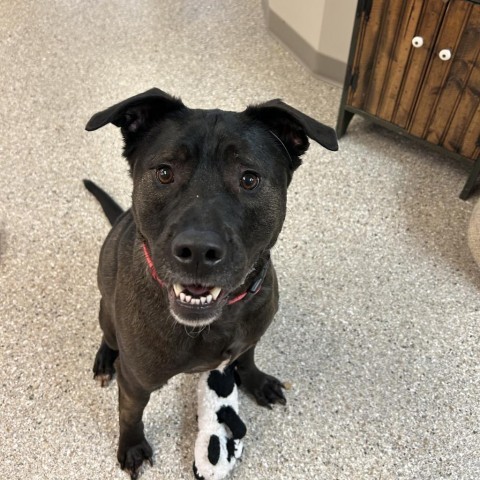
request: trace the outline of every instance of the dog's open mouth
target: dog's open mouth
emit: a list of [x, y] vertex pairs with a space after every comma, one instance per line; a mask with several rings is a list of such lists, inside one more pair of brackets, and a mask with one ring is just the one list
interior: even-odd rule
[[177, 283], [173, 285], [173, 290], [178, 303], [182, 305], [189, 306], [205, 307], [212, 306], [217, 302], [221, 295], [222, 290], [219, 286], [208, 287], [200, 285], [184, 285]]
[[199, 327], [207, 325], [216, 320], [220, 314], [224, 305], [223, 299], [227, 296], [225, 292], [220, 286], [207, 286], [196, 284], [191, 284], [185, 285], [176, 282], [169, 290], [170, 311], [175, 319], [180, 323], [188, 326]]

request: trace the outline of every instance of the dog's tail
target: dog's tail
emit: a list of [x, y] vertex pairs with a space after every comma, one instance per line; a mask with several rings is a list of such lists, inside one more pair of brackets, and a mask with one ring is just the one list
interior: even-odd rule
[[123, 209], [102, 189], [93, 182], [84, 178], [83, 182], [86, 188], [97, 200], [100, 204], [111, 225], [113, 225], [123, 212]]

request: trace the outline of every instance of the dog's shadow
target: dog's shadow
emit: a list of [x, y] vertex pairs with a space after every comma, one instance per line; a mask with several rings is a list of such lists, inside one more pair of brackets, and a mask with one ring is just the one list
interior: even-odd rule
[[[407, 158], [421, 155], [417, 161], [409, 160], [407, 168], [404, 169], [405, 179], [398, 191], [398, 195], [410, 238], [415, 241], [415, 247], [426, 257], [435, 263], [440, 262], [449, 266], [451, 270], [465, 276], [480, 290], [480, 274], [468, 247], [467, 238], [468, 226], [472, 211], [480, 192], [476, 192], [466, 201], [460, 199], [459, 195], [469, 172], [465, 167], [449, 157], [436, 154], [419, 146], [414, 141], [401, 136], [397, 147]], [[433, 169], [434, 175], [431, 179], [427, 177]], [[389, 131], [387, 135], [397, 137]]]
[[397, 235], [403, 235], [414, 251], [433, 262], [446, 264], [455, 272], [459, 272], [480, 289], [480, 275], [468, 247], [467, 240], [468, 223], [474, 206], [480, 195], [479, 188], [466, 202], [458, 198], [470, 172], [462, 164], [446, 155], [438, 154], [410, 139], [377, 125], [358, 119], [349, 133], [356, 146], [361, 145], [365, 150], [372, 149], [371, 143], [375, 140], [375, 156], [387, 151], [392, 167], [392, 172], [385, 187], [389, 192], [386, 197], [392, 202], [392, 211], [399, 219]]

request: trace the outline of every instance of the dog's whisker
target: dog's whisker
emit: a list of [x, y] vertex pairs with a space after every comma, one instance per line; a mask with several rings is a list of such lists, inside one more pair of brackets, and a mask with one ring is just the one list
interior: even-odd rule
[[197, 326], [193, 326], [191, 327], [187, 325], [184, 325], [184, 329], [187, 335], [191, 338], [195, 338], [199, 336], [204, 330], [208, 328], [208, 331], [210, 331], [210, 324], [205, 324], [207, 325]]
[[273, 131], [269, 130], [269, 131], [280, 143], [283, 147], [289, 158], [291, 166], [292, 164], [293, 166], [293, 162], [290, 154], [284, 143]]
[[[184, 325], [184, 330], [187, 335], [191, 338], [195, 338], [196, 336], [197, 335], [193, 335], [195, 327], [189, 327], [186, 325]], [[192, 331], [189, 331], [189, 328], [192, 328]]]

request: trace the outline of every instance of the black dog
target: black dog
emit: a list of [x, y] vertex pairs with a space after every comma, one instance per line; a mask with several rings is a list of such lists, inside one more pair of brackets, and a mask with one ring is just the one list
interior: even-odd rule
[[88, 189], [98, 198], [113, 226], [101, 250], [98, 279], [101, 296], [99, 320], [104, 335], [94, 363], [94, 374], [105, 386], [116, 371], [119, 390], [120, 436], [118, 454], [120, 465], [135, 479], [144, 460], [152, 460], [152, 449], [145, 438], [142, 415], [151, 393], [178, 373], [209, 371], [223, 362], [235, 362], [242, 386], [262, 406], [285, 402], [281, 381], [259, 370], [254, 363], [254, 347], [275, 316], [278, 304], [278, 284], [269, 253], [278, 238], [285, 216], [287, 187], [309, 144], [307, 136], [331, 150], [338, 149], [335, 131], [278, 100], [250, 107], [240, 113], [217, 110], [196, 110], [188, 108], [179, 100], [158, 89], [152, 89], [95, 114], [85, 127], [90, 132], [110, 123], [121, 128], [124, 139], [124, 155], [129, 162], [133, 183], [132, 208], [124, 213], [108, 195], [91, 182], [85, 182]]

